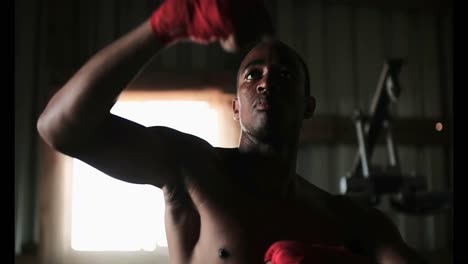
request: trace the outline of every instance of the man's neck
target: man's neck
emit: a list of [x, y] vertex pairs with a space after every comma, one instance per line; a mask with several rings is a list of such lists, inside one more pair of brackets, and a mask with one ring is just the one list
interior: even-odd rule
[[244, 170], [243, 174], [248, 176], [250, 181], [262, 192], [268, 192], [278, 194], [281, 196], [288, 196], [293, 192], [295, 187], [296, 169], [297, 145], [297, 137], [287, 142], [282, 139], [278, 140], [262, 141], [246, 133], [242, 133], [239, 148], [239, 152], [243, 155]]

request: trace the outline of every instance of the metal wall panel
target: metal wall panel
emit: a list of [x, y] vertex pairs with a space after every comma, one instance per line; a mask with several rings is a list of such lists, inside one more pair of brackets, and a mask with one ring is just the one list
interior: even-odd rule
[[[401, 96], [392, 110], [396, 117], [443, 118], [442, 108], [449, 109], [443, 111], [450, 112], [452, 103], [452, 84], [449, 76], [441, 88], [441, 71], [451, 75], [451, 42], [450, 19], [444, 19], [443, 32], [438, 32], [437, 20], [440, 16], [436, 13], [423, 10], [382, 9], [364, 5], [357, 6], [332, 3], [325, 1], [293, 1], [287, 5], [278, 0], [278, 16], [292, 25], [307, 25], [303, 31], [307, 39], [297, 35], [301, 30], [295, 29], [296, 36], [291, 37], [288, 30], [278, 30], [280, 38], [290, 42], [286, 42], [296, 48], [308, 63], [312, 82], [312, 94], [317, 97], [317, 113], [350, 116], [356, 107], [368, 112], [371, 99], [375, 91], [379, 75], [386, 58], [402, 58], [405, 62], [399, 77], [402, 88]], [[303, 147], [299, 153], [298, 170], [308, 180], [333, 193], [338, 191], [337, 179], [348, 171], [357, 150], [357, 146], [315, 146]], [[395, 213], [385, 204], [380, 207], [398, 226], [404, 238], [410, 245], [420, 249], [435, 249], [447, 247], [447, 228], [451, 225], [446, 215], [427, 217], [414, 217]], [[447, 177], [451, 177], [444, 162], [450, 162], [450, 157], [445, 157], [451, 150], [445, 151], [438, 147], [414, 146], [399, 146], [402, 170], [409, 173], [414, 172], [425, 176], [430, 188], [436, 190], [447, 190]], [[386, 148], [378, 147], [373, 157], [374, 164], [387, 164]], [[437, 34], [443, 34], [444, 48], [437, 41]], [[445, 61], [440, 61], [439, 52], [442, 47]], [[296, 11], [289, 18], [285, 18], [291, 9]], [[293, 3], [293, 7], [283, 8]], [[445, 98], [441, 98], [440, 93], [445, 94]]]

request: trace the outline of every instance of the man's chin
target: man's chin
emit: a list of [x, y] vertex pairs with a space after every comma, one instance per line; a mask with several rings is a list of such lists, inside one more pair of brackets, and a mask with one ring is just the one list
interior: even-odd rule
[[266, 111], [256, 111], [254, 118], [250, 120], [249, 124], [244, 124], [243, 127], [244, 130], [256, 138], [261, 139], [272, 139], [277, 138], [281, 136], [282, 137], [287, 134], [288, 126], [278, 118], [275, 118], [273, 113]]
[[251, 130], [252, 136], [264, 142], [269, 141], [276, 140], [282, 137], [282, 131], [281, 127], [275, 126], [274, 124], [270, 123], [265, 123], [255, 127], [255, 128]]

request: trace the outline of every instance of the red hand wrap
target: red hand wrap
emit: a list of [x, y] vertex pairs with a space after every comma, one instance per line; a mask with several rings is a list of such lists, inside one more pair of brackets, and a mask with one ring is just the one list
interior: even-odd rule
[[233, 31], [229, 0], [166, 0], [153, 14], [150, 21], [153, 31], [162, 43], [167, 44], [180, 39], [189, 38], [197, 42], [206, 43], [220, 39], [227, 38]]
[[265, 262], [271, 261], [272, 264], [316, 264], [341, 263], [358, 264], [370, 263], [368, 259], [364, 257], [355, 255], [353, 254], [343, 247], [337, 247], [314, 245], [309, 245], [295, 241], [280, 241], [273, 244], [267, 251], [264, 257]]

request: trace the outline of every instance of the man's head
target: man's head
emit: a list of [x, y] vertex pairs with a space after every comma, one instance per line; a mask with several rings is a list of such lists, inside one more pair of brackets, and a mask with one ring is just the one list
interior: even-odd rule
[[265, 139], [297, 134], [301, 126], [303, 119], [311, 117], [315, 108], [315, 99], [310, 96], [308, 71], [305, 63], [295, 51], [283, 43], [277, 40], [261, 41], [246, 55], [240, 66], [237, 78], [237, 97], [233, 101], [234, 118], [240, 121], [242, 131], [260, 139]]

